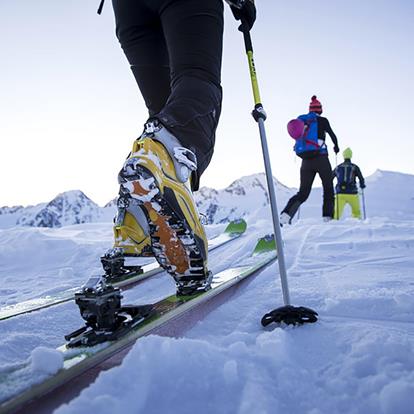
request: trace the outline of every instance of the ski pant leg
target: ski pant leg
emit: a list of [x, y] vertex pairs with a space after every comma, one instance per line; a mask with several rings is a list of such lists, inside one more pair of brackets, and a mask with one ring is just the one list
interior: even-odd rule
[[171, 74], [171, 93], [165, 105], [159, 113], [154, 115], [178, 138], [182, 145], [193, 150], [196, 154], [198, 167], [193, 188], [197, 189], [199, 185], [199, 178], [210, 162], [214, 150], [215, 134], [221, 111], [222, 92], [220, 84], [221, 78], [222, 45], [223, 39], [223, 0], [161, 0], [160, 16], [169, 54]]
[[314, 159], [303, 159], [302, 162], [300, 172], [300, 187], [298, 193], [292, 197], [290, 199], [285, 207], [281, 212], [288, 214], [292, 218], [293, 218], [301, 204], [306, 201], [309, 196], [316, 173], [316, 171], [313, 165], [314, 163]]
[[345, 194], [336, 194], [335, 199], [334, 219], [340, 220], [339, 219], [341, 218], [346, 202]]
[[199, 186], [199, 178], [210, 162], [214, 149], [215, 133], [221, 111], [222, 92], [220, 87], [223, 31], [223, 0], [113, 0], [116, 22], [116, 32], [148, 108], [150, 117], [158, 119], [179, 140], [182, 145], [194, 151], [197, 157], [197, 173], [193, 177], [192, 187], [195, 191]]
[[357, 194], [348, 194], [348, 196], [347, 198], [352, 210], [352, 217], [356, 218], [361, 219], [361, 215], [360, 204], [359, 195]]
[[164, 107], [171, 92], [170, 83], [170, 72], [168, 51], [160, 20], [157, 12], [149, 7], [144, 0], [113, 0], [116, 26], [116, 35], [127, 58], [150, 115], [152, 116], [160, 111]]
[[322, 182], [323, 190], [323, 204], [322, 213], [323, 217], [334, 217], [334, 191], [332, 173], [332, 169], [331, 165], [327, 156], [321, 156], [316, 159], [317, 161], [317, 170]]

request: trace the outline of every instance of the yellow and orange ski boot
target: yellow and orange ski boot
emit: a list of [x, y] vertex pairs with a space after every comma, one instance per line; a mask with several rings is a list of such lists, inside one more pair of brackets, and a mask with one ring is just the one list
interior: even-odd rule
[[139, 203], [131, 197], [129, 193], [125, 191], [121, 184], [119, 195], [117, 201], [117, 213], [114, 219], [114, 224], [113, 228], [114, 236], [114, 248], [122, 249], [124, 256], [153, 256], [149, 234], [149, 226], [145, 215]]
[[102, 263], [107, 281], [113, 282], [126, 277], [131, 273], [135, 273], [139, 272], [143, 265], [147, 263], [148, 259], [143, 261], [135, 258], [154, 256], [151, 246], [151, 240], [149, 234], [149, 228], [145, 214], [137, 201], [132, 198], [129, 193], [125, 192], [121, 185], [117, 203], [117, 213], [114, 219], [114, 224], [113, 228], [114, 236], [114, 245], [100, 258]]
[[210, 288], [211, 274], [207, 269], [207, 261], [208, 249], [207, 240], [192, 193], [190, 184], [191, 174], [197, 167], [195, 154], [187, 148], [182, 147], [178, 140], [160, 123], [156, 119], [146, 123], [144, 132], [140, 138], [134, 142], [132, 151], [125, 163], [119, 175], [122, 193], [130, 195], [130, 199], [138, 203], [146, 217], [149, 229], [152, 250], [159, 264], [174, 277], [178, 295], [190, 295]]

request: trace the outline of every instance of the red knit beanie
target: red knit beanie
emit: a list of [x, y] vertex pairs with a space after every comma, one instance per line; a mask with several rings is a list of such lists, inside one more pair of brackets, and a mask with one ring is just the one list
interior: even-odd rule
[[318, 101], [316, 95], [315, 95], [313, 96], [312, 96], [310, 105], [309, 106], [309, 112], [323, 113], [322, 112], [322, 105], [319, 100]]

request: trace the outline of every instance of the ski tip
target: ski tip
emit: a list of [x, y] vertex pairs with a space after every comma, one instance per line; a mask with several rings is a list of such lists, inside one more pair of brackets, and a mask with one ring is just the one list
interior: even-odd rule
[[269, 234], [259, 239], [258, 240], [256, 245], [253, 251], [253, 255], [265, 253], [272, 251], [276, 251], [276, 246], [275, 239], [273, 234]]
[[240, 218], [232, 221], [228, 224], [225, 230], [225, 233], [232, 234], [242, 234], [246, 231], [247, 225], [246, 221], [244, 219]]

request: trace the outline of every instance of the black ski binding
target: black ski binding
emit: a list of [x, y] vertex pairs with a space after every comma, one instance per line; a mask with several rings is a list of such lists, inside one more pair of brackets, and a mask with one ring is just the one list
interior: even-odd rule
[[75, 302], [79, 307], [82, 318], [86, 321], [85, 326], [65, 336], [65, 338], [68, 342], [67, 347], [92, 346], [102, 342], [114, 340], [124, 335], [132, 328], [145, 319], [152, 315], [153, 307], [152, 305], [135, 306], [131, 305], [121, 306], [122, 295], [119, 289], [107, 284], [104, 277], [91, 277], [83, 287], [81, 291], [75, 294]]
[[131, 266], [125, 265], [125, 256], [122, 248], [111, 248], [101, 257], [101, 261], [105, 274], [106, 280], [112, 283], [128, 278], [131, 273], [138, 274], [142, 273], [143, 271], [141, 266]]
[[186, 276], [176, 279], [176, 297], [190, 296], [205, 292], [211, 289], [211, 283], [213, 279], [213, 274], [209, 271], [207, 275], [202, 277], [198, 276], [199, 277], [193, 275], [189, 277]]
[[317, 316], [318, 316], [317, 312], [309, 308], [301, 306], [297, 307], [290, 305], [285, 305], [287, 306], [280, 307], [264, 315], [261, 321], [262, 326], [265, 327], [274, 321], [278, 325], [284, 324], [289, 325], [301, 325], [305, 323], [313, 323], [318, 320]]

